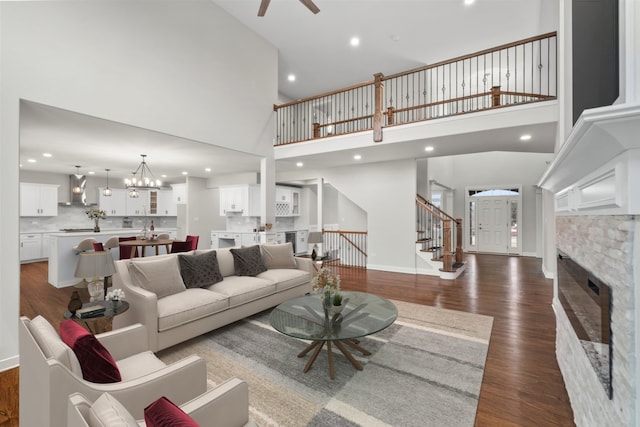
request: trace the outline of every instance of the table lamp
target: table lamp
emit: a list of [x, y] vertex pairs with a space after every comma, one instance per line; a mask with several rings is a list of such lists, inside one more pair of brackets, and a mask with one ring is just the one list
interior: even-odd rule
[[323, 233], [318, 231], [316, 232], [310, 232], [308, 236], [308, 243], [310, 244], [314, 244], [313, 249], [311, 254], [311, 258], [314, 260], [317, 258], [318, 254], [318, 243], [321, 244], [323, 243]]
[[[115, 273], [115, 268], [113, 258], [111, 252], [107, 251], [99, 251], [95, 252], [86, 252], [80, 253], [75, 273], [75, 277], [82, 278], [93, 278], [87, 287], [91, 297], [90, 302], [104, 299], [106, 293], [108, 277]], [[103, 280], [99, 279], [103, 276]]]

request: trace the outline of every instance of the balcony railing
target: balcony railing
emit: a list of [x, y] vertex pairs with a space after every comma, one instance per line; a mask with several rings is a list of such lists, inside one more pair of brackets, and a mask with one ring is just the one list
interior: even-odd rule
[[557, 91], [557, 35], [553, 32], [385, 77], [377, 73], [373, 80], [343, 89], [285, 104], [275, 106], [277, 128], [275, 145], [280, 145], [357, 132], [373, 130], [374, 141], [382, 141], [382, 128], [455, 115], [528, 103], [555, 99]]

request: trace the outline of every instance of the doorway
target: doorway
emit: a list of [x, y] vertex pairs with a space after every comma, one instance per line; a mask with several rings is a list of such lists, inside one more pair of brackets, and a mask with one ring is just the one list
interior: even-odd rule
[[467, 250], [486, 253], [505, 254], [520, 254], [522, 246], [521, 225], [521, 192], [519, 187], [510, 187], [508, 188], [477, 189], [467, 189], [466, 196], [466, 222], [468, 226], [466, 244]]

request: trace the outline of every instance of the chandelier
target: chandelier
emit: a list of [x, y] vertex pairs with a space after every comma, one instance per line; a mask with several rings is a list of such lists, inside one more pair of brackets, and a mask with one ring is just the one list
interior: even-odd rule
[[134, 173], [132, 179], [125, 179], [125, 186], [129, 191], [129, 195], [131, 198], [135, 198], [139, 197], [139, 190], [159, 190], [161, 184], [161, 180], [156, 180], [147, 164], [145, 160], [146, 155], [141, 153], [142, 161]]

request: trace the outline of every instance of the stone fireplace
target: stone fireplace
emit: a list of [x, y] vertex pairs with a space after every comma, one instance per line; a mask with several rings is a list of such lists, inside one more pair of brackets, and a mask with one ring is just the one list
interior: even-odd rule
[[[557, 323], [556, 352], [578, 426], [633, 426], [636, 380], [635, 353], [635, 293], [634, 289], [635, 277], [634, 255], [640, 222], [635, 215], [558, 215], [556, 219], [556, 244], [558, 249], [607, 285], [611, 291], [610, 319], [611, 345], [611, 399], [608, 388], [603, 386], [594, 367], [559, 298], [554, 301]], [[562, 274], [559, 268], [558, 275]]]

